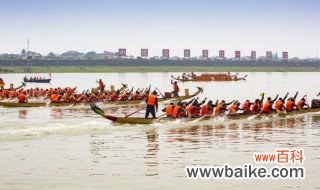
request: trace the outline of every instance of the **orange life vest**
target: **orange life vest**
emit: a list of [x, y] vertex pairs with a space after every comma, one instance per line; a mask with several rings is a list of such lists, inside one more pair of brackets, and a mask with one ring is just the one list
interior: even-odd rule
[[292, 111], [294, 107], [294, 101], [290, 100], [288, 102], [287, 100], [286, 107], [287, 112], [288, 111]]
[[156, 95], [151, 94], [151, 96], [150, 94], [148, 98], [147, 105], [149, 105], [154, 106], [156, 102]]
[[275, 104], [275, 108], [278, 110], [282, 110], [283, 104], [282, 100], [277, 100]]
[[50, 97], [51, 102], [58, 102], [60, 97], [60, 95], [58, 94], [52, 94]]
[[102, 89], [106, 86], [104, 84], [101, 80], [101, 82], [99, 82], [99, 88]]
[[302, 109], [304, 104], [304, 102], [305, 101], [301, 100], [297, 103], [297, 108], [300, 109]]
[[239, 109], [238, 105], [234, 104], [230, 107], [230, 112], [231, 114], [235, 114], [238, 110]]
[[181, 107], [177, 105], [174, 107], [173, 114], [172, 116], [175, 118], [179, 117], [179, 112], [178, 114], [180, 107], [181, 109]]
[[266, 101], [266, 102], [263, 107], [263, 109], [262, 109], [264, 113], [269, 113], [270, 112], [272, 107], [270, 106], [272, 106], [270, 101]]
[[179, 91], [179, 86], [177, 84], [173, 84], [173, 90], [175, 91]]
[[193, 105], [189, 105], [187, 108], [187, 114], [188, 114], [192, 115], [192, 111], [194, 107]]
[[258, 103], [255, 102], [251, 108], [252, 113], [256, 113], [260, 112], [260, 105], [262, 104]]
[[204, 116], [208, 114], [208, 107], [210, 106], [206, 105], [202, 107], [201, 111], [201, 115]]
[[118, 97], [115, 92], [111, 95], [110, 99], [111, 97], [111, 101], [117, 101], [118, 99]]
[[26, 103], [26, 96], [22, 93], [20, 93], [18, 97], [19, 103]]
[[243, 104], [243, 109], [245, 112], [250, 110], [250, 101], [245, 101]]
[[167, 117], [168, 116], [172, 116], [173, 114], [173, 106], [171, 105], [167, 105], [165, 110], [166, 112]]
[[216, 106], [215, 111], [215, 115], [220, 115], [221, 113], [222, 103], [220, 103]]

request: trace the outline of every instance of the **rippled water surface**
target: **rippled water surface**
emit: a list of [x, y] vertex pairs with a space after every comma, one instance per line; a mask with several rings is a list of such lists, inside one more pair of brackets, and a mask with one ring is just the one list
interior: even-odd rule
[[[285, 118], [271, 117], [258, 119], [230, 120], [223, 118], [218, 118], [200, 122], [186, 122], [181, 120], [150, 125], [116, 125], [96, 115], [87, 106], [71, 106], [62, 108], [0, 108], [0, 189], [137, 189], [273, 189], [316, 189], [320, 188], [319, 178], [320, 146], [320, 113], [297, 115]], [[186, 165], [204, 165], [213, 166], [227, 163], [233, 166], [242, 165], [246, 163], [253, 163], [253, 152], [273, 152], [277, 148], [304, 148], [306, 160], [305, 159], [306, 178], [302, 180], [187, 180], [184, 169]], [[258, 98], [260, 92], [265, 92], [267, 96], [275, 96], [278, 92], [281, 97], [287, 92], [293, 94], [297, 91], [301, 92], [298, 98], [306, 94], [309, 101], [319, 92], [320, 77], [318, 73], [238, 73], [242, 76], [248, 74], [247, 81], [207, 83], [180, 83], [182, 89], [188, 88], [192, 94], [197, 86], [204, 87], [204, 93], [200, 95], [200, 99], [207, 97], [213, 100], [220, 99], [230, 100], [237, 99], [241, 101]], [[112, 74], [83, 74], [53, 74], [52, 84], [28, 84], [28, 88], [40, 87], [44, 88], [74, 86], [80, 91], [96, 86], [95, 80], [100, 78], [104, 80], [109, 87], [112, 83], [117, 89], [121, 83], [125, 83], [136, 88], [143, 88], [151, 84], [153, 88], [157, 87], [162, 91], [171, 91], [170, 76], [177, 73], [134, 73]], [[122, 107], [114, 107], [101, 105], [106, 112], [121, 115], [135, 110], [140, 106]], [[2, 74], [1, 77], [8, 83], [14, 83], [16, 87], [24, 76], [23, 74]], [[144, 114], [140, 112], [137, 116]]]

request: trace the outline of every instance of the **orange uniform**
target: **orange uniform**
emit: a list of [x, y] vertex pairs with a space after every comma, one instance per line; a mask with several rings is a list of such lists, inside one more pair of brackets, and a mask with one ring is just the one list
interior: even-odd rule
[[177, 105], [174, 107], [173, 114], [172, 116], [175, 118], [180, 117], [179, 109], [181, 108], [181, 107]]
[[286, 110], [289, 111], [293, 111], [294, 107], [294, 101], [292, 100], [288, 100], [286, 104]]
[[270, 113], [271, 109], [272, 109], [272, 105], [270, 101], [269, 100], [267, 101], [266, 102], [263, 107], [262, 111], [265, 113]]
[[173, 113], [173, 107], [175, 106], [171, 105], [167, 105], [165, 109], [167, 117], [172, 117]]
[[26, 97], [24, 93], [20, 93], [18, 97], [19, 103], [26, 103]]
[[203, 116], [208, 115], [208, 108], [209, 106], [208, 105], [204, 105], [201, 110], [200, 114]]
[[250, 110], [250, 101], [248, 100], [244, 102], [243, 105], [243, 111], [245, 112], [249, 112]]
[[283, 106], [283, 104], [282, 100], [277, 100], [275, 104], [275, 109], [280, 110], [282, 110]]
[[148, 98], [147, 105], [149, 105], [154, 106], [156, 102], [156, 95], [151, 94], [151, 96], [150, 94]]

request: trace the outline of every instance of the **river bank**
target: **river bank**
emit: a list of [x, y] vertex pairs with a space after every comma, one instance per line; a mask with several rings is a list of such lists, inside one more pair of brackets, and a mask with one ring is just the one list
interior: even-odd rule
[[236, 66], [183, 66], [71, 66], [49, 67], [45, 67], [37, 66], [35, 67], [0, 67], [0, 73], [50, 73], [48, 72], [57, 73], [112, 73], [135, 72], [193, 72], [191, 71], [198, 72], [251, 72], [320, 72], [320, 67], [276, 67], [272, 66], [268, 67], [260, 67]]

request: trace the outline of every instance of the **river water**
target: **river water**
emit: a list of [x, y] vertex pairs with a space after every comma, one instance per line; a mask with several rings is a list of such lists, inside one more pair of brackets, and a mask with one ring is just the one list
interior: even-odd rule
[[[187, 123], [179, 120], [172, 123], [158, 123], [151, 125], [116, 125], [96, 115], [86, 106], [76, 107], [71, 106], [63, 108], [0, 108], [0, 189], [201, 189], [287, 189], [291, 188], [308, 189], [320, 189], [319, 179], [320, 143], [320, 113], [297, 115], [293, 117], [283, 118], [271, 117], [273, 118], [247, 119], [234, 121], [220, 118], [203, 122], [191, 122]], [[248, 74], [247, 80], [238, 82], [192, 83], [180, 83], [180, 88], [187, 89], [192, 93], [196, 91], [196, 86], [204, 87], [204, 92], [199, 96], [201, 100], [206, 97], [213, 100], [228, 100], [238, 99], [241, 103], [246, 99], [255, 100], [263, 92], [272, 97], [278, 94], [283, 97], [287, 91], [292, 95], [299, 90], [299, 98], [307, 94], [309, 102], [319, 91], [320, 78], [318, 73], [239, 73], [239, 77]], [[306, 173], [305, 179], [295, 180], [290, 179], [282, 180], [190, 180], [186, 178], [185, 167], [190, 165], [213, 166], [227, 164], [234, 166], [250, 163], [254, 164], [253, 152], [273, 152], [278, 148], [303, 148], [305, 156], [304, 166]], [[89, 73], [77, 74], [52, 74], [52, 84], [28, 84], [28, 88], [40, 87], [42, 88], [76, 86], [79, 92], [96, 86], [95, 80], [100, 78], [105, 81], [107, 86], [113, 85], [117, 88], [123, 83], [136, 88], [144, 88], [150, 85], [152, 89], [158, 87], [162, 92], [171, 91], [170, 76], [179, 73]], [[7, 84], [13, 83], [16, 87], [26, 74], [0, 74]], [[106, 106], [102, 108], [107, 112], [119, 115], [133, 111], [138, 107], [120, 107], [114, 108]], [[143, 111], [135, 116], [143, 116]], [[48, 74], [38, 74], [42, 76], [48, 76]]]

